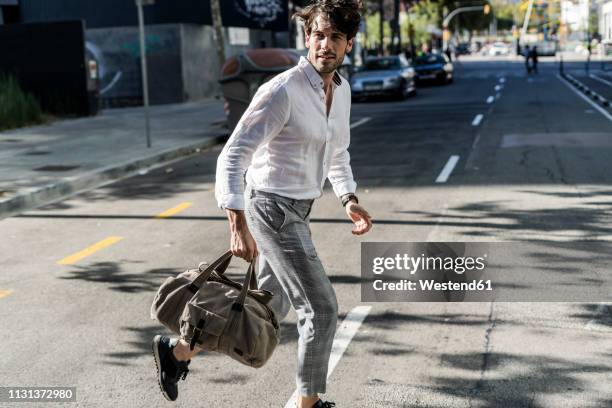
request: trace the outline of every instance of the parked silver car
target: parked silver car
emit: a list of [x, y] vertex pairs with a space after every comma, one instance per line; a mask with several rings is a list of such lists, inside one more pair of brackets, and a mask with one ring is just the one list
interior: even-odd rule
[[359, 99], [371, 96], [391, 96], [403, 99], [411, 95], [416, 94], [416, 90], [414, 78], [415, 72], [407, 60], [402, 54], [397, 56], [379, 57], [373, 57], [366, 59], [364, 65], [354, 73], [351, 79], [351, 84], [352, 94], [354, 99]]

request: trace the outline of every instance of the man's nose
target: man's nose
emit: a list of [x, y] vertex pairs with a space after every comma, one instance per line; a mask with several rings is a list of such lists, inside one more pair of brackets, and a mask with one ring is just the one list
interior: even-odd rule
[[320, 46], [321, 44], [321, 48], [325, 50], [328, 49], [329, 44], [329, 40], [327, 36], [325, 36], [321, 41]]

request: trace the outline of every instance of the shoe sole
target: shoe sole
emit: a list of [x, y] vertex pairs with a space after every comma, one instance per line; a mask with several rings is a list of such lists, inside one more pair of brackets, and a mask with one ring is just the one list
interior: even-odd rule
[[153, 340], [152, 345], [152, 351], [156, 367], [157, 373], [158, 384], [163, 395], [166, 400], [170, 401], [174, 401], [169, 396], [164, 389], [162, 385], [161, 370], [161, 360], [159, 354], [159, 342], [162, 336], [160, 335], [156, 335]]

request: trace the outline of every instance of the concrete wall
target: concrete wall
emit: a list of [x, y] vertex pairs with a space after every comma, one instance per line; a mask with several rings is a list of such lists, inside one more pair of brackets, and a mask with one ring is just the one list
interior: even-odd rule
[[[221, 68], [217, 54], [212, 27], [206, 26], [183, 24], [181, 28], [182, 32], [182, 40], [181, 44], [182, 54], [182, 72], [184, 83], [184, 95], [187, 100], [193, 100], [208, 97], [221, 96], [221, 88], [218, 82]], [[225, 50], [227, 58], [251, 48], [259, 48], [264, 42], [267, 47], [274, 46], [274, 37], [272, 32], [267, 30], [258, 30], [250, 29], [249, 33], [250, 45], [231, 45], [228, 40], [229, 37], [225, 31]]]
[[182, 58], [183, 62], [182, 67], [182, 74], [184, 81], [184, 95], [186, 100], [194, 100], [214, 96], [220, 94], [220, 88], [217, 82], [220, 68], [214, 44], [212, 27], [208, 26], [192, 25], [183, 24], [181, 27], [182, 37], [181, 46]]

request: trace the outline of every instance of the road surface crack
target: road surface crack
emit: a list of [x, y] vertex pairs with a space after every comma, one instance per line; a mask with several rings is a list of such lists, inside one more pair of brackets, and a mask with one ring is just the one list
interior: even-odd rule
[[485, 331], [485, 338], [484, 351], [482, 355], [482, 359], [481, 366], [480, 375], [479, 379], [471, 391], [471, 395], [475, 395], [482, 391], [486, 382], [485, 377], [486, 371], [488, 370], [490, 362], [492, 346], [491, 337], [492, 332], [496, 325], [496, 320], [494, 314], [494, 302], [490, 302], [490, 309], [488, 319], [488, 325]]

